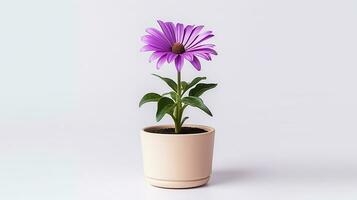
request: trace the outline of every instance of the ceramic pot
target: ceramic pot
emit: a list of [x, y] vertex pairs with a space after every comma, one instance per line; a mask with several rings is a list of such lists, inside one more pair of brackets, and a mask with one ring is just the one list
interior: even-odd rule
[[198, 125], [186, 125], [185, 127], [199, 128], [206, 131], [202, 133], [184, 134], [163, 134], [150, 132], [150, 130], [157, 129], [173, 128], [173, 125], [161, 125], [144, 128], [141, 132], [141, 140], [145, 178], [147, 182], [154, 186], [166, 188], [190, 188], [200, 186], [206, 184], [209, 180], [212, 169], [212, 162], [215, 130], [211, 127]]

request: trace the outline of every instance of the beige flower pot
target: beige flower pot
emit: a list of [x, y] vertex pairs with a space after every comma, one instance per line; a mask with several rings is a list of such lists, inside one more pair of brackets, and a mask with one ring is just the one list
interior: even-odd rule
[[185, 125], [188, 127], [200, 128], [207, 131], [203, 133], [187, 134], [167, 134], [151, 133], [147, 131], [154, 129], [171, 128], [174, 126], [168, 125], [161, 125], [144, 128], [141, 132], [141, 138], [143, 158], [145, 178], [147, 182], [154, 186], [166, 188], [188, 188], [200, 186], [207, 183], [211, 174], [214, 139], [214, 129], [210, 127], [197, 125]]

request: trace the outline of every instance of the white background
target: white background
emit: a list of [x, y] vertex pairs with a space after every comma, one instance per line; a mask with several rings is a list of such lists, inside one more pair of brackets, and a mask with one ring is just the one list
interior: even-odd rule
[[[357, 78], [357, 2], [353, 0], [311, 0], [289, 1], [280, 0], [220, 1], [164, 1], [79, 0], [75, 1], [16, 0], [0, 2], [0, 199], [8, 200], [17, 199], [121, 199], [223, 199], [357, 199]], [[204, 24], [207, 30], [213, 30], [216, 36], [212, 40], [217, 46], [218, 56], [211, 62], [202, 61], [203, 69], [199, 73], [187, 64], [183, 67], [183, 76], [186, 81], [196, 76], [207, 76], [209, 81], [218, 83], [219, 87], [205, 94], [204, 99], [214, 114], [213, 119], [198, 110], [189, 109], [190, 123], [210, 125], [216, 128], [216, 138], [213, 174], [209, 185], [201, 188], [186, 190], [168, 190], [155, 188], [145, 184], [142, 169], [139, 130], [146, 126], [156, 124], [154, 120], [155, 105], [146, 105], [139, 109], [138, 102], [143, 94], [150, 91], [165, 92], [167, 88], [162, 82], [149, 74], [156, 73], [166, 76], [175, 77], [174, 65], [166, 65], [158, 72], [153, 63], [148, 63], [148, 54], [138, 52], [142, 45], [140, 39], [146, 27], [158, 27], [155, 19], [192, 24]], [[161, 123], [172, 123], [166, 117]]]

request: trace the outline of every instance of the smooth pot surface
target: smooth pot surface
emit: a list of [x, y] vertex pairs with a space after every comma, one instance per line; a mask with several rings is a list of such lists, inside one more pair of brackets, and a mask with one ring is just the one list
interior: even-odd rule
[[192, 134], [164, 134], [152, 133], [145, 131], [155, 128], [157, 129], [172, 128], [172, 125], [159, 125], [161, 126], [156, 126], [144, 128], [141, 132], [141, 137], [144, 167], [144, 171], [147, 181], [154, 186], [170, 188], [181, 188], [196, 187], [207, 183], [211, 174], [214, 140], [214, 129], [210, 127], [198, 125], [186, 125], [186, 127], [192, 127], [204, 129], [207, 132]]

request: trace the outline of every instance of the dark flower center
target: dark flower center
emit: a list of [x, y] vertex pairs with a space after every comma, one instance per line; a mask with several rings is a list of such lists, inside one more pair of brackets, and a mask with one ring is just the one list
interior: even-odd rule
[[172, 52], [176, 54], [180, 54], [185, 52], [185, 50], [184, 46], [180, 43], [174, 43], [172, 47]]

